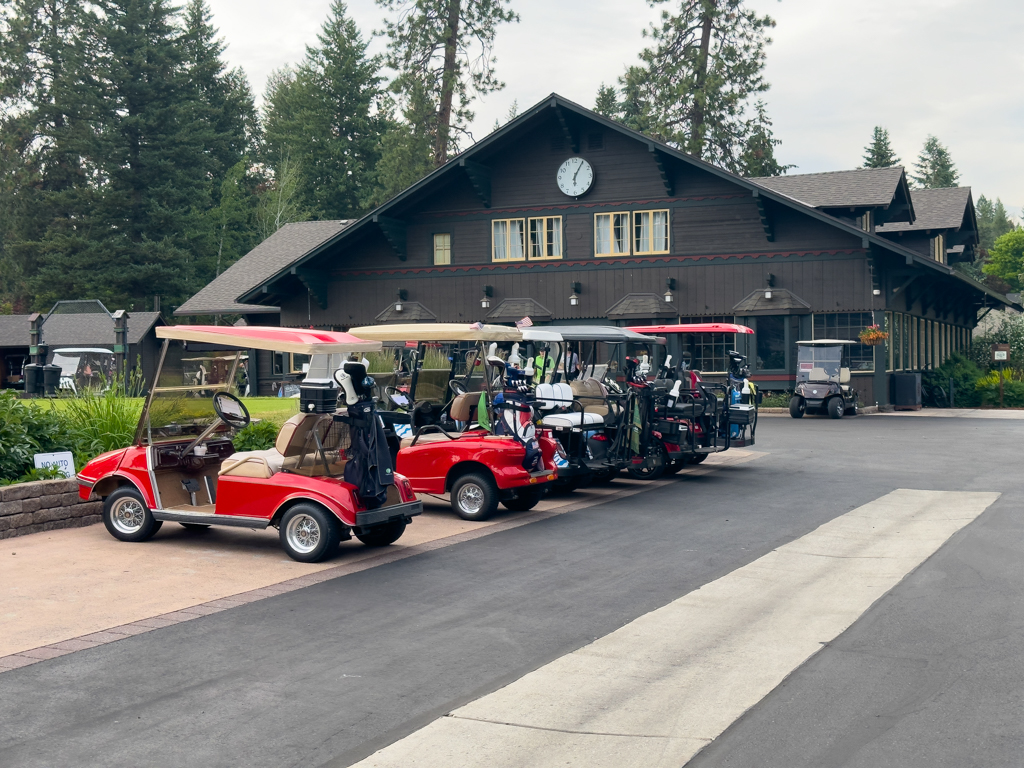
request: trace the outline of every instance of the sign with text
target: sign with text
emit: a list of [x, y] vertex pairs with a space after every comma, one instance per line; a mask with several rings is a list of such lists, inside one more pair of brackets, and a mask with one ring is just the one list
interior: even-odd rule
[[1006, 362], [1009, 360], [1010, 346], [1009, 344], [1000, 343], [992, 344], [992, 362]]
[[73, 478], [75, 474], [73, 454], [68, 451], [63, 452], [43, 453], [34, 454], [34, 465], [36, 469], [47, 468], [54, 468], [60, 471], [65, 478]]

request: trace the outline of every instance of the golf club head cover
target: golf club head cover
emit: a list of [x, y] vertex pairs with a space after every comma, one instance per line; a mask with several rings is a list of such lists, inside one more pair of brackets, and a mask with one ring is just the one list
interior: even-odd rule
[[358, 398], [352, 376], [343, 370], [340, 370], [335, 373], [335, 379], [344, 391], [347, 405], [354, 405], [358, 402]]

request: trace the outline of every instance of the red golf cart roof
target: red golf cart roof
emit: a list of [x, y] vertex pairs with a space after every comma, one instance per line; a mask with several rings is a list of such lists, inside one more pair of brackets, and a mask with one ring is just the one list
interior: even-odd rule
[[698, 333], [731, 333], [750, 334], [754, 333], [752, 328], [742, 325], [730, 323], [699, 323], [697, 324], [655, 325], [647, 326], [629, 326], [628, 330], [643, 334]]
[[315, 330], [256, 326], [202, 326], [179, 325], [175, 326], [160, 326], [156, 328], [158, 338], [218, 344], [233, 348], [256, 349], [303, 354], [327, 354], [354, 351], [376, 351], [382, 348], [381, 342], [362, 339], [347, 333]]

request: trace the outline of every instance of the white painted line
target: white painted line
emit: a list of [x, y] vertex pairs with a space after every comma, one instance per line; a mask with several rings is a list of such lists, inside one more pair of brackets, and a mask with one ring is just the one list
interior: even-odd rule
[[361, 768], [518, 768], [578, 768], [679, 768], [824, 645], [848, 628], [867, 609], [997, 499], [1000, 494], [898, 490], [835, 519], [808, 534], [711, 583], [439, 719], [357, 764]]

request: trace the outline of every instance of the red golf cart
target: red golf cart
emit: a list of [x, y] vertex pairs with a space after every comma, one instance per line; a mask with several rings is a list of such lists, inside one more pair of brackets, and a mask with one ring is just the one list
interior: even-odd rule
[[[364, 433], [378, 423], [372, 418], [360, 420], [344, 414], [307, 412], [291, 417], [280, 430], [273, 449], [237, 452], [230, 437], [250, 423], [246, 406], [232, 393], [240, 377], [239, 366], [242, 350], [259, 349], [302, 354], [354, 352], [380, 349], [380, 343], [341, 333], [266, 327], [166, 326], [155, 330], [164, 341], [154, 382], [141, 414], [132, 446], [100, 455], [85, 465], [78, 475], [81, 499], [95, 493], [103, 498], [103, 520], [109, 532], [120, 541], [140, 542], [151, 538], [165, 522], [176, 522], [193, 530], [216, 525], [261, 529], [278, 527], [282, 546], [294, 560], [313, 563], [333, 555], [339, 542], [355, 537], [368, 546], [386, 546], [400, 538], [411, 518], [423, 510], [409, 483], [389, 466], [375, 466], [376, 474], [354, 484], [352, 470], [369, 462], [356, 463]], [[184, 382], [185, 355], [195, 353], [233, 354], [232, 362], [201, 382]]]
[[[396, 470], [408, 478], [416, 493], [450, 494], [452, 509], [463, 519], [477, 521], [489, 518], [496, 510], [499, 502], [512, 511], [527, 511], [535, 506], [558, 475], [554, 457], [560, 446], [542, 432], [535, 435], [541, 457], [530, 466], [527, 444], [534, 436], [495, 433], [500, 417], [495, 408], [495, 394], [490, 390], [496, 372], [487, 361], [487, 345], [502, 343], [522, 343], [531, 333], [504, 326], [436, 323], [371, 326], [350, 329], [354, 336], [384, 342], [440, 343], [470, 346], [467, 375], [460, 381], [456, 374], [459, 355], [452, 354], [447, 393], [440, 403], [416, 399], [416, 386], [422, 354], [418, 356], [410, 390], [401, 394], [394, 410], [380, 414], [394, 432], [390, 438], [396, 451]], [[483, 393], [486, 413], [478, 413]], [[398, 438], [398, 431], [407, 431], [407, 436]], [[471, 391], [478, 384], [483, 391]]]

